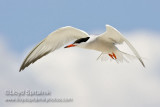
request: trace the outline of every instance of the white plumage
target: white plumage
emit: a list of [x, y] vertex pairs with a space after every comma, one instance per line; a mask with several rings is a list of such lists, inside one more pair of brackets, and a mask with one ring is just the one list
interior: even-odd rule
[[19, 71], [23, 70], [27, 67], [32, 63], [33, 63], [42, 57], [57, 49], [61, 47], [69, 42], [76, 40], [74, 43], [67, 47], [71, 47], [76, 46], [81, 48], [90, 49], [102, 52], [102, 54], [97, 58], [103, 58], [104, 55], [108, 55], [112, 58], [111, 59], [118, 61], [117, 62], [121, 61], [126, 60], [124, 56], [125, 55], [129, 55], [129, 54], [122, 52], [114, 45], [118, 44], [122, 44], [124, 42], [127, 44], [134, 54], [136, 58], [140, 59], [139, 60], [142, 64], [145, 68], [145, 66], [140, 56], [136, 50], [126, 38], [124, 38], [120, 32], [111, 26], [110, 25], [106, 25], [106, 27], [107, 31], [97, 36], [90, 36], [85, 32], [79, 29], [69, 26], [63, 27], [51, 33], [34, 48], [32, 50], [27, 56], [23, 62], [21, 66]]

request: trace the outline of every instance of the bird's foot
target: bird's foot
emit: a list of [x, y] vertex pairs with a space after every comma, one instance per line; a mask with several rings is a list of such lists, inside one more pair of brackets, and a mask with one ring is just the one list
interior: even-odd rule
[[116, 55], [112, 52], [112, 54], [107, 54], [113, 59], [117, 59]]

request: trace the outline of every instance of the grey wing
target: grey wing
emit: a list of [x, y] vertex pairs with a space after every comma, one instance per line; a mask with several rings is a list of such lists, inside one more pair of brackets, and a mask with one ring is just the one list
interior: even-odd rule
[[65, 44], [73, 40], [85, 37], [89, 36], [88, 35], [87, 33], [83, 31], [73, 27], [67, 26], [68, 27], [63, 27], [51, 33], [35, 47], [32, 50], [27, 56], [23, 62], [21, 66], [19, 71], [23, 70], [27, 67], [32, 63], [33, 63], [44, 56], [55, 50], [59, 48]]
[[107, 41], [108, 43], [119, 44], [123, 44], [121, 43], [125, 42], [135, 55], [139, 60], [144, 67], [145, 67], [145, 66], [140, 56], [136, 50], [128, 40], [117, 30], [111, 26], [110, 25], [106, 25], [106, 27], [107, 31], [100, 35], [98, 38], [99, 39], [104, 40], [102, 41]]

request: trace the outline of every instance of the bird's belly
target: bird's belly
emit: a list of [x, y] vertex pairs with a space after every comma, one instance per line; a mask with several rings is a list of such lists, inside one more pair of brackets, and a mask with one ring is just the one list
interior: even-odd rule
[[94, 50], [107, 53], [111, 53], [115, 51], [116, 50], [117, 50], [116, 46], [114, 44], [103, 42], [93, 42], [87, 45], [86, 46], [85, 48]]

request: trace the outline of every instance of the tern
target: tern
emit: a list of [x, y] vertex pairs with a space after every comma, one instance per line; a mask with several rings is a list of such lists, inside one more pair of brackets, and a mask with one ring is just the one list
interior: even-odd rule
[[119, 50], [116, 46], [116, 44], [121, 44], [124, 42], [127, 44], [130, 49], [134, 54], [135, 57], [140, 61], [144, 68], [145, 66], [142, 60], [142, 59], [136, 50], [131, 44], [118, 30], [113, 27], [109, 25], [106, 25], [106, 31], [103, 33], [97, 36], [92, 36], [87, 33], [86, 32], [76, 28], [69, 26], [63, 27], [56, 30], [51, 33], [43, 40], [36, 46], [34, 47], [24, 60], [19, 70], [20, 71], [24, 70], [28, 66], [44, 56], [58, 49], [68, 43], [72, 42], [73, 43], [64, 47], [65, 48], [76, 47], [94, 50], [102, 52], [98, 59], [103, 55], [106, 55], [110, 57], [110, 59], [118, 61], [122, 61], [125, 60], [124, 54], [125, 55], [130, 55], [126, 53]]

